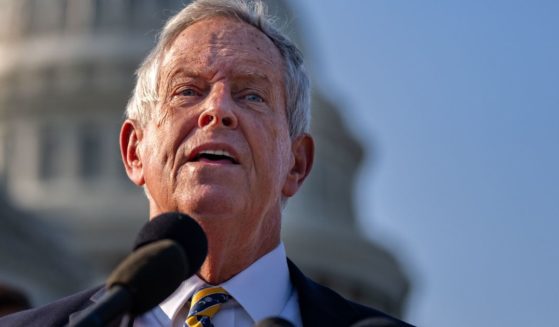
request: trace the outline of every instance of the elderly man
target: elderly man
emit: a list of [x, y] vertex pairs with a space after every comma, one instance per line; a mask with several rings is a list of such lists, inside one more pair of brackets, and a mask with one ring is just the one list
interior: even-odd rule
[[[406, 324], [377, 311], [348, 301], [331, 291], [309, 280], [287, 259], [280, 239], [281, 213], [286, 200], [295, 194], [311, 170], [314, 147], [309, 133], [309, 83], [299, 50], [267, 21], [260, 2], [201, 0], [192, 3], [168, 21], [155, 48], [140, 67], [136, 87], [127, 107], [127, 118], [122, 126], [120, 140], [122, 157], [127, 174], [136, 185], [143, 187], [148, 198], [151, 218], [169, 211], [184, 212], [193, 217], [206, 232], [209, 246], [207, 258], [198, 273], [184, 282], [168, 299], [142, 316], [116, 321], [131, 326], [249, 326], [268, 317], [282, 317], [296, 326], [349, 326], [365, 318], [376, 317], [395, 326]], [[0, 323], [29, 326], [65, 325], [72, 314], [92, 304], [105, 290], [94, 289], [64, 299], [47, 306], [10, 317]], [[199, 297], [218, 303], [210, 313], [196, 313]]]

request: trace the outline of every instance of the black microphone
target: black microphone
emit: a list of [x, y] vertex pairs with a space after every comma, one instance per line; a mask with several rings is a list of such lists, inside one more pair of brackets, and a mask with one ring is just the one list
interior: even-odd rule
[[205, 233], [196, 221], [188, 215], [177, 212], [170, 212], [159, 215], [153, 218], [142, 227], [134, 243], [134, 250], [152, 242], [164, 239], [170, 239], [175, 241], [180, 244], [185, 252], [189, 265], [193, 270], [190, 275], [194, 274], [200, 267], [205, 259], [208, 247]]
[[267, 318], [256, 323], [254, 327], [295, 327], [295, 325], [288, 321], [282, 318], [278, 317], [270, 317], [272, 318]]
[[134, 251], [115, 270], [107, 280], [107, 293], [93, 306], [86, 310], [72, 326], [86, 327], [93, 326], [103, 326], [119, 315], [125, 313], [136, 315], [142, 314], [157, 305], [175, 291], [182, 282], [199, 270], [207, 254], [207, 239], [201, 227], [189, 216], [176, 212], [171, 212], [157, 216], [144, 225], [138, 234], [134, 244]]
[[79, 327], [98, 327], [105, 326], [119, 315], [129, 312], [133, 315], [139, 315], [154, 307], [166, 298], [188, 277], [189, 269], [184, 252], [178, 244], [171, 240], [165, 239], [144, 246], [130, 254], [113, 272], [109, 277], [106, 284], [108, 290], [99, 301], [82, 313], [78, 319], [70, 326]]
[[401, 326], [400, 324], [391, 319], [384, 317], [372, 317], [361, 320], [350, 326], [353, 327], [396, 327]]

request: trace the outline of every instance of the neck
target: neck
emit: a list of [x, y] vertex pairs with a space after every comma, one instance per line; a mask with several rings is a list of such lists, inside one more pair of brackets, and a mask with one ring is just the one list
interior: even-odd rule
[[216, 285], [226, 281], [244, 270], [260, 258], [270, 252], [278, 246], [280, 242], [280, 230], [281, 218], [278, 214], [278, 217], [271, 217], [261, 220], [262, 224], [258, 227], [253, 229], [250, 234], [242, 233], [232, 233], [231, 231], [235, 229], [224, 226], [216, 226], [210, 222], [215, 220], [207, 220], [199, 221], [208, 238], [208, 254], [203, 264], [198, 273], [199, 277], [211, 285]]
[[[281, 220], [281, 212], [278, 205], [277, 209], [259, 219], [255, 219], [249, 228], [240, 228], [238, 224], [247, 223], [221, 217], [212, 217], [206, 214], [190, 214], [198, 223], [204, 231], [208, 240], [208, 254], [197, 275], [209, 285], [218, 285], [230, 279], [247, 268], [253, 263], [277, 247], [280, 242]], [[150, 209], [152, 216], [160, 211], [152, 202]]]
[[278, 237], [271, 237], [264, 242], [259, 243], [247, 242], [231, 246], [224, 245], [228, 242], [220, 242], [221, 240], [214, 242], [209, 238], [209, 244], [208, 255], [198, 273], [199, 277], [211, 285], [218, 285], [230, 279], [247, 268], [260, 258], [270, 252], [280, 244], [279, 234]]

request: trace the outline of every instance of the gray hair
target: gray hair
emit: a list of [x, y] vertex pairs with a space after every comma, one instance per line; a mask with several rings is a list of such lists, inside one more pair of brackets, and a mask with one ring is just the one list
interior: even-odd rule
[[142, 125], [153, 117], [153, 113], [159, 102], [159, 75], [162, 61], [165, 53], [179, 34], [189, 26], [199, 21], [213, 17], [221, 16], [234, 18], [253, 26], [266, 35], [275, 45], [278, 49], [283, 61], [285, 88], [285, 100], [290, 136], [295, 137], [309, 131], [310, 122], [310, 82], [303, 64], [303, 56], [299, 49], [286, 36], [273, 26], [271, 18], [267, 16], [265, 5], [259, 0], [195, 0], [171, 18], [167, 22], [158, 38], [158, 42], [136, 72], [137, 79], [135, 88], [126, 108], [126, 118], [139, 120]]

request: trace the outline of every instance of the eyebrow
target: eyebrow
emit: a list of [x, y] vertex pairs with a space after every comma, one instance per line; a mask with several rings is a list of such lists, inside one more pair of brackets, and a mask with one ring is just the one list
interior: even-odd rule
[[169, 74], [168, 75], [168, 80], [171, 81], [178, 78], [182, 78], [186, 77], [193, 78], [198, 78], [202, 76], [203, 75], [201, 71], [186, 69], [182, 67], [178, 67], [180, 68], [175, 69]]
[[272, 84], [272, 82], [270, 78], [266, 75], [261, 73], [248, 71], [243, 71], [245, 72], [241, 72], [233, 74], [232, 82], [233, 81], [251, 81], [262, 82], [268, 84]]

